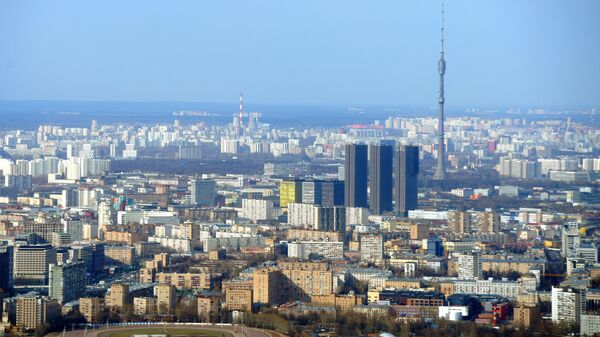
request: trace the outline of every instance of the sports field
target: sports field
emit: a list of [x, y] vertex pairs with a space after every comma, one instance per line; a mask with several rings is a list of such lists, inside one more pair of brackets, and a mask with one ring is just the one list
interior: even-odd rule
[[[183, 336], [188, 337], [231, 337], [232, 335], [228, 333], [211, 330], [186, 328], [166, 328], [166, 334], [169, 337]], [[165, 330], [162, 328], [155, 328], [141, 329], [137, 328], [133, 329], [128, 329], [124, 329], [114, 330], [100, 333], [97, 337], [131, 337], [134, 335], [165, 335]]]

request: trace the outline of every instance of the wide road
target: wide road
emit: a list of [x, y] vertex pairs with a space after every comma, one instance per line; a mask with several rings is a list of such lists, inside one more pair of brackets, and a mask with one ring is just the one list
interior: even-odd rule
[[[227, 334], [232, 337], [283, 337], [285, 335], [278, 332], [267, 330], [243, 327], [238, 325], [234, 326], [228, 325], [203, 325], [181, 324], [172, 323], [164, 325], [162, 324], [136, 325], [118, 326], [102, 327], [94, 330], [89, 327], [87, 331], [87, 337], [99, 337], [100, 333], [109, 332], [131, 331], [133, 335], [136, 330], [146, 330], [150, 328], [157, 328], [176, 329], [184, 329], [188, 330], [193, 329], [209, 331], [222, 332]], [[67, 331], [64, 337], [84, 337], [84, 330], [76, 330], [74, 331]], [[48, 335], [50, 337], [58, 337], [62, 336], [62, 332], [59, 333], [55, 332]]]

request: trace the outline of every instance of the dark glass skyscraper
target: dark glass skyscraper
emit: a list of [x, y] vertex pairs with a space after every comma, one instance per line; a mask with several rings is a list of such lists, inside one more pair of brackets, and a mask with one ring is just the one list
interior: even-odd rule
[[344, 182], [339, 180], [333, 180], [329, 181], [323, 181], [321, 189], [322, 195], [322, 206], [344, 206]]
[[13, 284], [13, 257], [14, 251], [12, 246], [8, 246], [0, 245], [0, 289], [2, 289], [2, 292], [9, 295], [9, 297], [12, 292]]
[[370, 211], [375, 214], [380, 214], [384, 212], [393, 210], [393, 205], [392, 201], [393, 195], [393, 147], [389, 145], [372, 145], [370, 150], [371, 154], [370, 163], [370, 180], [371, 184], [370, 197]]
[[345, 148], [345, 180], [344, 184], [345, 194], [345, 207], [368, 207], [368, 197], [367, 193], [368, 185], [368, 149], [367, 145], [357, 144], [348, 144]]
[[407, 216], [409, 210], [413, 210], [417, 208], [418, 179], [419, 167], [419, 150], [417, 146], [400, 146], [397, 151], [396, 158], [396, 175], [395, 179], [396, 195], [395, 199], [396, 203], [395, 207], [397, 212], [403, 216]]

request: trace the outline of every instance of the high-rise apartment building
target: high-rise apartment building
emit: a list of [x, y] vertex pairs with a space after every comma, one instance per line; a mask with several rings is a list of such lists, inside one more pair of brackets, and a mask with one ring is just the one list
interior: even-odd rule
[[206, 297], [197, 297], [197, 306], [198, 318], [200, 322], [217, 322], [221, 315], [221, 301], [220, 297], [216, 296], [210, 296]]
[[345, 147], [345, 179], [344, 183], [345, 197], [345, 207], [368, 207], [368, 149], [367, 145], [359, 144], [347, 144]]
[[287, 239], [291, 241], [293, 240], [310, 241], [342, 241], [343, 233], [338, 232], [334, 231], [327, 231], [311, 230], [301, 229], [289, 228], [287, 232]]
[[274, 219], [275, 216], [273, 206], [273, 200], [253, 199], [242, 199], [242, 217], [254, 221], [269, 220]]
[[346, 223], [347, 227], [349, 226], [364, 225], [368, 224], [368, 217], [369, 213], [367, 208], [355, 207], [346, 207]]
[[163, 284], [169, 284], [174, 286], [178, 289], [186, 288], [197, 289], [204, 289], [208, 290], [212, 287], [211, 278], [211, 273], [206, 270], [204, 272], [194, 273], [169, 273], [163, 272], [156, 274], [156, 282]]
[[322, 198], [323, 194], [322, 193], [323, 181], [319, 180], [309, 180], [307, 181], [303, 181], [301, 191], [302, 189], [302, 203], [311, 204], [322, 205]]
[[102, 315], [104, 308], [104, 304], [101, 298], [97, 297], [84, 297], [79, 299], [79, 310], [85, 319], [87, 323], [102, 323]]
[[571, 288], [552, 287], [551, 294], [551, 318], [554, 323], [564, 323], [576, 325], [579, 325], [581, 314], [584, 313], [585, 307], [585, 291]]
[[561, 236], [561, 248], [563, 256], [567, 256], [575, 254], [577, 248], [580, 244], [581, 241], [579, 229], [579, 224], [576, 222], [569, 222], [564, 224], [562, 229]]
[[343, 241], [296, 241], [288, 243], [288, 257], [303, 259], [308, 259], [314, 256], [319, 256], [323, 258], [335, 260], [336, 259], [343, 259]]
[[278, 304], [281, 298], [280, 291], [280, 287], [282, 275], [280, 270], [276, 268], [264, 268], [262, 269], [256, 269], [253, 274], [253, 302], [256, 303], [265, 305]]
[[42, 238], [44, 243], [52, 243], [53, 233], [62, 233], [64, 229], [64, 226], [58, 218], [53, 218], [43, 216], [45, 217], [39, 217], [32, 221], [27, 221], [22, 224], [24, 234], [34, 233]]
[[287, 219], [288, 224], [292, 227], [311, 229], [315, 226], [313, 224], [314, 218], [314, 210], [316, 206], [311, 204], [297, 203], [287, 203], [288, 213]]
[[536, 306], [530, 305], [524, 305], [522, 304], [515, 307], [513, 317], [514, 315], [514, 324], [516, 327], [528, 329], [535, 325], [539, 321], [540, 317], [540, 310], [539, 306], [535, 305]]
[[17, 297], [16, 304], [16, 325], [21, 327], [26, 330], [33, 330], [45, 323], [49, 322], [60, 314], [60, 306], [57, 302], [45, 297], [25, 295]]
[[315, 230], [334, 231], [345, 232], [346, 228], [346, 212], [344, 207], [314, 207], [313, 224], [313, 228], [311, 228]]
[[372, 145], [370, 148], [370, 187], [370, 209], [372, 213], [377, 214], [393, 210], [393, 205], [392, 201], [393, 197], [393, 147], [389, 145]]
[[335, 206], [344, 206], [344, 185], [343, 181], [335, 180], [308, 180], [302, 182], [301, 192], [302, 196], [301, 201], [302, 203], [311, 204], [328, 207]]
[[105, 243], [96, 241], [91, 241], [87, 242], [79, 242], [72, 245], [69, 251], [70, 255], [69, 259], [73, 261], [81, 260], [86, 263], [86, 272], [92, 274], [102, 271], [104, 267], [105, 263]]
[[132, 265], [136, 258], [135, 251], [135, 247], [130, 245], [110, 245], [105, 247], [105, 256], [107, 264], [112, 265]]
[[216, 185], [214, 180], [202, 179], [192, 179], [189, 184], [190, 196], [190, 203], [194, 205], [207, 206], [214, 205], [215, 201], [216, 193]]
[[378, 262], [382, 261], [383, 257], [383, 236], [376, 234], [367, 234], [365, 235], [361, 235], [360, 240], [360, 255], [361, 261], [368, 262]]
[[106, 307], [118, 312], [122, 311], [129, 303], [129, 284], [112, 284], [109, 291], [105, 297], [105, 303]]
[[419, 156], [419, 149], [415, 146], [400, 146], [397, 151], [396, 156], [396, 173], [395, 182], [396, 192], [395, 204], [396, 211], [403, 216], [408, 216], [408, 211], [417, 209], [418, 191]]
[[155, 291], [157, 299], [157, 314], [175, 314], [176, 298], [175, 287], [171, 285], [167, 284], [160, 284], [155, 287]]
[[427, 239], [429, 236], [429, 232], [430, 228], [428, 224], [424, 224], [414, 223], [410, 225], [410, 239], [413, 240], [420, 240]]
[[157, 299], [153, 297], [133, 297], [133, 310], [134, 314], [142, 316], [156, 314], [157, 312]]
[[302, 180], [282, 180], [279, 185], [280, 199], [280, 208], [287, 208], [289, 203], [301, 203], [302, 199]]
[[40, 245], [23, 245], [15, 247], [14, 258], [14, 286], [43, 286], [48, 284], [48, 273], [50, 264], [56, 264], [56, 249], [48, 244], [44, 244]]
[[477, 222], [477, 233], [488, 233], [492, 234], [499, 233], [500, 229], [500, 215], [497, 213], [489, 211], [483, 212], [476, 212]]
[[244, 279], [237, 279], [223, 282], [222, 287], [225, 293], [225, 309], [231, 311], [236, 310], [250, 312], [252, 309], [253, 297], [253, 281]]
[[328, 295], [334, 292], [333, 272], [329, 270], [316, 270], [294, 269], [282, 269], [284, 284], [282, 285], [284, 288], [284, 292], [285, 302], [301, 300], [299, 301], [310, 301], [313, 295]]
[[270, 304], [294, 301], [310, 301], [313, 295], [329, 295], [334, 292], [333, 273], [328, 268], [326, 264], [322, 265], [318, 263], [302, 262], [292, 262], [290, 263], [281, 263], [276, 267], [263, 268], [254, 271], [252, 284], [253, 296], [253, 303]]
[[471, 232], [471, 227], [472, 223], [471, 218], [471, 213], [464, 211], [448, 211], [448, 229], [453, 232], [458, 234], [469, 233]]
[[104, 229], [107, 227], [114, 225], [115, 221], [115, 211], [112, 207], [111, 200], [103, 200], [98, 206], [98, 227]]
[[457, 265], [459, 279], [473, 279], [477, 280], [482, 278], [482, 262], [479, 253], [471, 252], [473, 253], [461, 254], [458, 257], [458, 267]]
[[51, 264], [49, 270], [49, 297], [56, 300], [62, 304], [70, 302], [78, 299], [84, 295], [86, 283], [86, 277], [85, 273], [86, 267], [84, 261], [77, 261], [79, 262], [68, 263], [57, 265]]
[[323, 207], [311, 204], [295, 203], [290, 203], [288, 206], [288, 224], [293, 227], [301, 227], [307, 229], [344, 232], [346, 229], [346, 208], [337, 206], [333, 207]]

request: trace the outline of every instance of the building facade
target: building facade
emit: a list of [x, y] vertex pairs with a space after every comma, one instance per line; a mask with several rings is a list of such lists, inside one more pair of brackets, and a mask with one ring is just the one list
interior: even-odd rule
[[408, 216], [408, 212], [411, 210], [417, 209], [418, 191], [419, 156], [419, 148], [415, 146], [400, 146], [397, 151], [396, 156], [396, 179], [395, 183], [396, 193], [395, 201], [396, 203], [396, 212], [403, 216]]
[[76, 261], [78, 262], [67, 263], [60, 265], [50, 265], [49, 274], [49, 297], [57, 301], [62, 304], [70, 302], [78, 299], [84, 295], [86, 283], [86, 277], [85, 273], [86, 267], [84, 261]]
[[367, 145], [359, 144], [347, 144], [345, 147], [345, 164], [344, 169], [345, 179], [344, 183], [345, 197], [345, 207], [368, 207], [368, 149]]
[[373, 214], [380, 214], [393, 210], [393, 191], [393, 147], [389, 145], [372, 145], [370, 148], [370, 169], [369, 173], [370, 177], [370, 209]]

